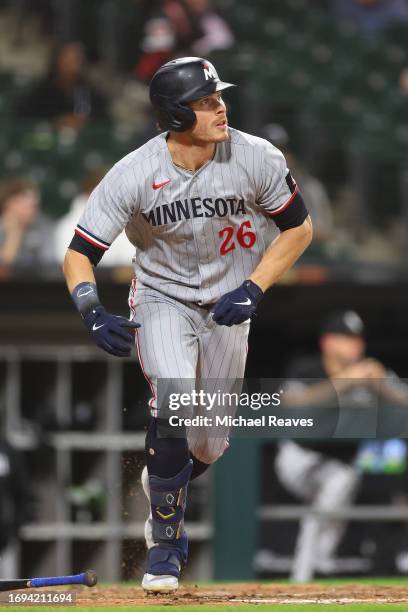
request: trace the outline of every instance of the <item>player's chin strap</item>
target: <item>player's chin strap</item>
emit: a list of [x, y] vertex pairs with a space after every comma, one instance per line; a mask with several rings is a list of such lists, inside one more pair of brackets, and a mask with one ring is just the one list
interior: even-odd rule
[[187, 562], [188, 550], [188, 543], [187, 536], [184, 530], [184, 515], [186, 504], [187, 489], [194, 462], [190, 459], [180, 472], [172, 478], [162, 478], [149, 474], [149, 482], [151, 509], [153, 522], [153, 539], [156, 545], [148, 551], [148, 573], [155, 575], [168, 575], [179, 576], [181, 564]]

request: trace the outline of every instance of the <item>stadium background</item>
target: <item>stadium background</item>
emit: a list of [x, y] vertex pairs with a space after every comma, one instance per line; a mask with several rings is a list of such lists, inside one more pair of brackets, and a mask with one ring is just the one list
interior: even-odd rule
[[[269, 293], [252, 328], [247, 376], [280, 377], [293, 356], [314, 352], [321, 319], [335, 308], [354, 308], [368, 324], [369, 352], [406, 378], [407, 286], [406, 258], [408, 193], [408, 102], [404, 77], [408, 62], [408, 27], [400, 16], [373, 27], [340, 18], [335, 3], [323, 0], [254, 1], [218, 0], [212, 7], [226, 29], [219, 45], [207, 43], [208, 55], [224, 79], [240, 85], [227, 98], [231, 126], [260, 135], [265, 124], [278, 123], [287, 130], [296, 160], [326, 187], [334, 223], [289, 276]], [[94, 349], [89, 343], [64, 286], [60, 267], [52, 258], [0, 266], [0, 404], [3, 436], [26, 462], [27, 513], [2, 556], [2, 573], [20, 575], [63, 574], [93, 566], [104, 580], [134, 579], [141, 575], [143, 564], [142, 522], [147, 508], [140, 487], [147, 390], [135, 359], [115, 362]], [[169, 36], [170, 6], [185, 3], [130, 0], [35, 2], [4, 2], [0, 2], [0, 182], [23, 176], [32, 178], [39, 186], [42, 210], [55, 224], [68, 210], [86, 174], [108, 166], [156, 132], [146, 94], [149, 71], [164, 58], [195, 53], [204, 28], [199, 10], [187, 34]], [[192, 545], [192, 561], [185, 576], [191, 579], [242, 579], [287, 575], [296, 534], [296, 521], [262, 521], [260, 507], [298, 503], [280, 488], [273, 473], [274, 445], [266, 441], [236, 440], [227, 456], [207, 476], [192, 486], [188, 515]], [[106, 103], [104, 120], [88, 115], [80, 126], [61, 123], [50, 117], [30, 117], [30, 93], [55, 56], [57, 45], [80, 40], [87, 56], [86, 74]], [[407, 573], [406, 522], [351, 522], [339, 554], [368, 561], [361, 573]], [[405, 484], [391, 474], [366, 475], [358, 502], [380, 506], [406, 503]], [[124, 315], [131, 269], [122, 265], [98, 271], [101, 300], [113, 311]], [[247, 489], [238, 514], [233, 512], [237, 488]], [[235, 537], [242, 524], [247, 526], [241, 540]]]

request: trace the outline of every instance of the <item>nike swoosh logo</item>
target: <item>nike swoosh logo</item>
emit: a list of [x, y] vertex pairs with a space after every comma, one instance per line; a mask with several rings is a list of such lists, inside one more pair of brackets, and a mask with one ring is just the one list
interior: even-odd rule
[[97, 327], [95, 323], [92, 328], [93, 331], [95, 331], [103, 327], [106, 324], [103, 324], [98, 326]]
[[83, 297], [93, 292], [93, 289], [90, 289], [85, 292], [84, 292], [81, 290], [78, 292], [77, 297]]
[[247, 300], [244, 302], [235, 303], [233, 304], [240, 305], [251, 305], [252, 302], [251, 301], [248, 297]]
[[153, 189], [156, 190], [166, 185], [171, 182], [171, 179], [161, 183], [153, 183], [152, 186]]

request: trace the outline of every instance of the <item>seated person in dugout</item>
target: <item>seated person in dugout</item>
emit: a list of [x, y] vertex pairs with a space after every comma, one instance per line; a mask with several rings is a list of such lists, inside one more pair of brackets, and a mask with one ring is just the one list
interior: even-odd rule
[[[320, 355], [305, 357], [292, 364], [288, 372], [283, 404], [288, 408], [301, 407], [330, 408], [337, 404], [336, 421], [332, 434], [339, 435], [340, 423], [344, 425], [343, 410], [352, 408], [357, 418], [362, 411], [366, 423], [373, 416], [376, 424], [382, 404], [397, 404], [408, 407], [408, 387], [380, 362], [365, 355], [366, 347], [363, 322], [357, 313], [350, 310], [331, 314], [323, 326], [320, 335]], [[355, 462], [359, 441], [350, 437], [347, 441], [327, 439], [307, 439], [287, 440], [280, 443], [276, 458], [275, 467], [278, 478], [287, 490], [317, 510], [329, 512], [352, 505], [362, 476]], [[313, 514], [305, 516], [300, 522], [291, 575], [291, 579], [297, 582], [306, 582], [312, 580], [315, 572], [330, 573], [335, 567], [335, 554], [346, 527], [345, 521]], [[373, 437], [378, 433], [373, 429]]]

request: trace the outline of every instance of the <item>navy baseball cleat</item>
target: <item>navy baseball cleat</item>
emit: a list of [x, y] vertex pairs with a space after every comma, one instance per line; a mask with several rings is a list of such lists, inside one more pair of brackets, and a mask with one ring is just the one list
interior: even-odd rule
[[155, 592], [170, 592], [178, 589], [181, 566], [187, 562], [188, 554], [188, 539], [184, 527], [184, 515], [188, 482], [190, 478], [193, 465], [191, 459], [176, 476], [167, 479], [147, 475], [147, 470], [142, 472], [142, 483], [146, 494], [150, 501], [151, 512], [146, 522], [145, 534], [148, 551], [146, 570], [142, 582], [142, 586], [146, 591]]

